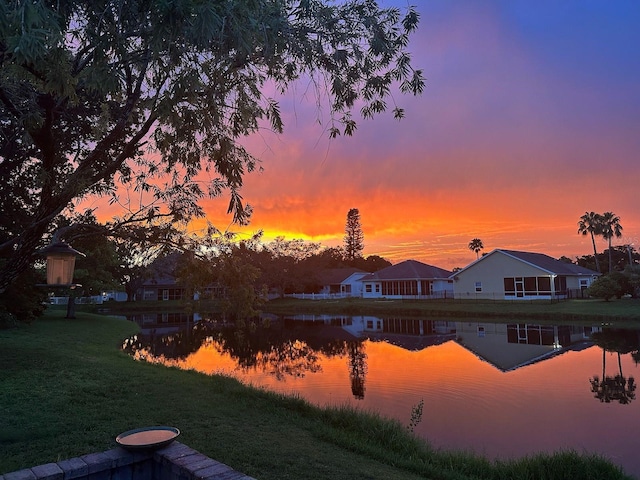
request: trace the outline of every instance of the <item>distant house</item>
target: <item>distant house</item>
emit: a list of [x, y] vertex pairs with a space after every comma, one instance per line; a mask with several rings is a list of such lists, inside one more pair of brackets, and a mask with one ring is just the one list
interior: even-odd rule
[[143, 300], [165, 301], [172, 300], [182, 300], [185, 296], [185, 289], [177, 284], [175, 277], [168, 275], [156, 275], [144, 281], [141, 288], [142, 295], [139, 297]]
[[322, 286], [320, 294], [328, 295], [349, 296], [361, 296], [362, 292], [362, 286], [361, 279], [369, 273], [356, 268], [336, 268], [334, 269], [327, 269], [322, 271], [318, 274], [319, 282]]
[[563, 262], [543, 254], [510, 250], [496, 249], [452, 275], [455, 298], [466, 299], [526, 300], [564, 298], [581, 296], [583, 290], [589, 287], [599, 274], [586, 268], [570, 263]]
[[430, 298], [444, 298], [453, 296], [453, 280], [449, 278], [452, 272], [414, 260], [408, 260], [385, 268], [362, 278], [363, 292], [363, 298], [415, 299]]

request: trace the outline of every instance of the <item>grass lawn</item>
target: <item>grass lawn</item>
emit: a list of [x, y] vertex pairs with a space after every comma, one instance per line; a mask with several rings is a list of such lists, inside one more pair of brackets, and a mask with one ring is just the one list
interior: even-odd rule
[[532, 321], [549, 322], [557, 324], [569, 322], [605, 324], [622, 328], [640, 328], [640, 299], [626, 298], [607, 302], [600, 300], [526, 301], [454, 300], [379, 300], [352, 298], [333, 300], [304, 300], [287, 298], [270, 301], [263, 307], [265, 311], [277, 314], [337, 314], [360, 315], [396, 315], [430, 317], [436, 319], [445, 319], [451, 317], [462, 318], [490, 318], [496, 321]]
[[473, 479], [541, 478], [550, 479], [579, 478], [603, 479], [626, 478], [618, 469], [602, 459], [568, 452], [508, 462], [490, 462], [482, 458], [465, 454], [435, 451], [424, 442], [415, 438], [396, 422], [342, 408], [318, 409], [299, 399], [284, 397], [244, 386], [234, 380], [133, 361], [119, 349], [123, 339], [135, 333], [136, 324], [80, 311], [76, 320], [65, 320], [63, 311], [52, 311], [32, 325], [0, 332], [0, 474], [36, 465], [112, 448], [116, 434], [133, 428], [152, 425], [171, 425], [181, 429], [180, 441], [211, 457], [258, 479], [416, 479], [420, 478]]

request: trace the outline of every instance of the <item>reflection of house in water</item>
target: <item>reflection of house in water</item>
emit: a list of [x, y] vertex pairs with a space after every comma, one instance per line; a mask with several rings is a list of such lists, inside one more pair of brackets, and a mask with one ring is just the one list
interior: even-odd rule
[[533, 363], [547, 359], [570, 350], [580, 350], [591, 346], [590, 337], [593, 332], [600, 329], [596, 327], [560, 326], [545, 325], [477, 323], [471, 322], [457, 322], [456, 326], [458, 343], [481, 359], [489, 363], [503, 372], [510, 371]]
[[320, 315], [294, 315], [292, 316], [284, 316], [282, 320], [285, 329], [304, 328], [303, 339], [308, 341], [310, 337], [337, 340], [357, 340], [360, 336], [352, 331], [352, 316]]
[[455, 323], [446, 321], [403, 318], [383, 318], [371, 316], [299, 315], [285, 318], [285, 324], [292, 325], [296, 323], [302, 325], [327, 326], [338, 327], [356, 338], [368, 338], [375, 341], [385, 341], [408, 350], [420, 350], [429, 346], [443, 343], [455, 339]]
[[136, 323], [140, 326], [142, 335], [153, 333], [156, 334], [164, 334], [176, 332], [187, 328], [193, 325], [200, 320], [200, 314], [190, 314], [183, 312], [147, 312], [130, 315], [126, 318]]
[[456, 338], [455, 323], [441, 320], [431, 320], [407, 318], [393, 318], [361, 317], [363, 321], [363, 328], [362, 335], [376, 341], [385, 341], [407, 350], [416, 351], [435, 345], [441, 344]]

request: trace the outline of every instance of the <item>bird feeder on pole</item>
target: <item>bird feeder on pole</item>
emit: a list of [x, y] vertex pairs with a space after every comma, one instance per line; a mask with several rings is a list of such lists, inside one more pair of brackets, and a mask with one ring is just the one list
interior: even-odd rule
[[64, 242], [59, 242], [51, 244], [40, 252], [46, 256], [47, 264], [47, 286], [64, 286], [71, 287], [73, 285], [73, 277], [75, 266], [75, 261], [77, 256], [85, 257], [86, 255], [74, 249]]
[[67, 311], [66, 318], [71, 319], [75, 319], [75, 288], [82, 286], [73, 282], [73, 277], [76, 257], [80, 256], [85, 257], [85, 254], [74, 249], [69, 245], [63, 242], [56, 242], [43, 249], [40, 253], [46, 257], [47, 265], [47, 287], [66, 287], [70, 288], [70, 292], [67, 304]]

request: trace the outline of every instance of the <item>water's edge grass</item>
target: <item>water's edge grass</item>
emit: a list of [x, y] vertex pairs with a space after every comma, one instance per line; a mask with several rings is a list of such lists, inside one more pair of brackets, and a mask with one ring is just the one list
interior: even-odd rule
[[117, 434], [132, 428], [149, 425], [174, 425], [182, 430], [180, 441], [257, 479], [284, 479], [288, 478], [331, 479], [350, 478], [393, 479], [436, 478], [453, 479], [562, 478], [609, 479], [628, 478], [616, 467], [601, 457], [569, 452], [496, 462], [467, 453], [439, 451], [413, 435], [400, 423], [369, 413], [356, 412], [347, 407], [317, 408], [298, 398], [284, 396], [245, 386], [232, 379], [134, 361], [120, 350], [122, 340], [138, 331], [132, 322], [80, 312], [76, 320], [63, 320], [64, 312], [53, 310], [34, 324], [0, 332], [0, 425], [0, 474], [27, 467], [112, 448]]
[[330, 300], [307, 300], [287, 298], [269, 301], [265, 304], [263, 311], [283, 315], [306, 314], [365, 315], [415, 317], [434, 319], [454, 319], [458, 318], [484, 320], [490, 319], [495, 322], [534, 321], [542, 323], [581, 323], [604, 324], [621, 328], [640, 328], [640, 299], [627, 298], [610, 301], [583, 299], [578, 300], [546, 301], [455, 300], [377, 300], [354, 298]]

